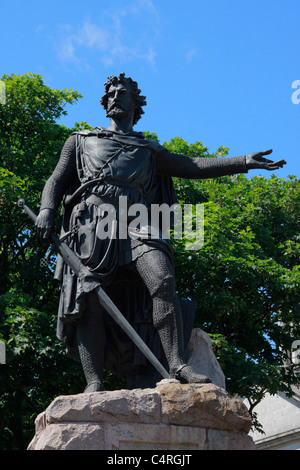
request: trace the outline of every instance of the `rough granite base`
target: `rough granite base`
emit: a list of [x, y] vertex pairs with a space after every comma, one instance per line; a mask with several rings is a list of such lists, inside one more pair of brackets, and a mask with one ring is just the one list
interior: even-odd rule
[[182, 450], [255, 450], [256, 446], [248, 434], [251, 424], [251, 418], [245, 405], [241, 400], [231, 397], [224, 389], [213, 384], [181, 384], [175, 379], [160, 381], [155, 388], [111, 391], [57, 397], [41, 415], [36, 418], [36, 433], [28, 448], [30, 450]]

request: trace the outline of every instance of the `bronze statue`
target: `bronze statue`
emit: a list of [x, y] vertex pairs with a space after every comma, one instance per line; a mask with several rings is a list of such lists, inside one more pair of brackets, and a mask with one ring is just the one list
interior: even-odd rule
[[[198, 374], [186, 363], [183, 312], [185, 308], [181, 301], [177, 298], [172, 253], [170, 241], [162, 236], [151, 237], [151, 220], [135, 231], [134, 235], [120, 236], [120, 212], [118, 206], [119, 199], [125, 197], [129, 208], [136, 204], [141, 204], [149, 210], [152, 204], [175, 204], [176, 198], [171, 176], [194, 179], [209, 178], [246, 172], [255, 168], [270, 170], [278, 169], [285, 164], [284, 159], [274, 162], [265, 158], [272, 150], [231, 158], [192, 158], [182, 155], [173, 154], [157, 143], [146, 139], [143, 134], [134, 131], [133, 127], [143, 114], [142, 107], [146, 105], [145, 97], [141, 95], [136, 82], [122, 73], [117, 77], [111, 76], [105, 84], [105, 94], [100, 101], [111, 121], [107, 128], [97, 127], [92, 131], [75, 132], [65, 143], [58, 164], [46, 184], [42, 194], [41, 209], [36, 221], [37, 231], [42, 238], [48, 238], [53, 230], [56, 210], [64, 199], [64, 208], [62, 234], [72, 230], [69, 245], [89, 271], [91, 277], [101, 284], [157, 355], [162, 355], [171, 376], [183, 383], [209, 382], [210, 378]], [[78, 278], [66, 263], [59, 257], [55, 276], [62, 282], [58, 318], [58, 337], [68, 345], [70, 357], [80, 358], [87, 383], [85, 393], [103, 390], [103, 370], [106, 369], [134, 376], [142, 376], [146, 367], [145, 361], [119, 331], [100, 306], [95, 292], [85, 293]], [[112, 232], [115, 236], [103, 237], [103, 227], [109, 204], [115, 209], [117, 216]], [[144, 385], [151, 385], [146, 373]]]

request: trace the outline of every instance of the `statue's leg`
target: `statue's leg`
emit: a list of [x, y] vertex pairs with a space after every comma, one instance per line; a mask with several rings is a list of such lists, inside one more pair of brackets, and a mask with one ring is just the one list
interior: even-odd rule
[[210, 382], [210, 378], [196, 373], [190, 366], [185, 363], [184, 354], [184, 341], [182, 319], [180, 305], [176, 294], [175, 277], [172, 263], [169, 257], [163, 252], [159, 250], [154, 250], [145, 253], [135, 261], [135, 265], [138, 272], [149, 290], [153, 303], [153, 321], [154, 325], [158, 331], [161, 341], [168, 363], [171, 377], [177, 378], [181, 383], [201, 383]]
[[105, 337], [103, 317], [103, 313], [96, 294], [92, 292], [87, 295], [87, 307], [82, 318], [78, 323], [77, 330], [77, 341], [80, 358], [87, 384], [84, 392], [87, 393], [105, 390], [102, 383], [103, 379], [104, 347], [105, 347]]

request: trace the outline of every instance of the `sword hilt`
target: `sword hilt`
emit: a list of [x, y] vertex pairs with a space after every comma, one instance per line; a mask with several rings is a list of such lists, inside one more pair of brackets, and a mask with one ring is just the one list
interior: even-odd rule
[[37, 218], [36, 214], [26, 205], [25, 200], [21, 198], [21, 199], [18, 200], [18, 207], [22, 208], [28, 215], [32, 220], [35, 224]]

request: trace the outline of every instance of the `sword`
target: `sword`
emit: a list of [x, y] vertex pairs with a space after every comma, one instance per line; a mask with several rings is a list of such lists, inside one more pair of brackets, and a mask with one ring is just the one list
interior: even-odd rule
[[[86, 292], [96, 291], [99, 301], [104, 308], [142, 352], [149, 361], [157, 370], [163, 378], [170, 378], [169, 374], [149, 348], [141, 338], [105, 292], [97, 281], [91, 278], [91, 274], [88, 268], [84, 266], [76, 255], [64, 241], [52, 233], [51, 238], [55, 249], [79, 278], [82, 284], [83, 290]], [[18, 206], [25, 211], [35, 224], [37, 218], [36, 214], [27, 206], [24, 199], [18, 199]], [[63, 238], [65, 241], [65, 235]]]

